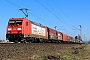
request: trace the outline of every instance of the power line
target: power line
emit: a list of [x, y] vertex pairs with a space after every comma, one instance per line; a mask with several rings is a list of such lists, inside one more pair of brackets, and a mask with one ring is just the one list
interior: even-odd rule
[[[7, 0], [4, 0], [7, 2], [19, 8], [21, 8], [21, 7]], [[59, 18], [46, 8], [46, 9], [58, 19], [59, 19]], [[41, 18], [33, 14], [32, 15], [42, 20]], [[41, 3], [40, 4], [45, 8]], [[36, 1], [39, 3], [37, 0]], [[62, 22], [64, 23], [63, 20]], [[49, 24], [51, 24], [50, 22]], [[24, 4], [23, 3], [23, 5], [24, 5]], [[31, 14], [31, 13], [30, 12], [30, 14]], [[45, 21], [45, 20], [44, 19], [44, 21]], [[52, 25], [53, 25], [53, 24], [52, 23]]]
[[[60, 19], [48, 9], [38, 1], [36, 0], [37, 2], [45, 8], [52, 14], [58, 19], [60, 20]], [[68, 26], [70, 29], [71, 27], [70, 28], [68, 24], [65, 23], [61, 20], [64, 24], [66, 24], [66, 26]], [[53, 10], [54, 10], [54, 9], [50, 6]], [[47, 2], [46, 3], [49, 5]]]
[[[54, 12], [56, 12], [52, 6], [50, 6], [50, 5], [47, 1], [43, 0], [47, 3], [47, 5], [51, 7]], [[61, 9], [62, 8], [60, 8], [55, 4], [65, 15], [69, 18]], [[74, 26], [77, 30], [79, 28], [77, 28]], [[58, 12], [57, 14], [60, 16]], [[54, 3], [54, 2], [53, 1], [53, 3]], [[64, 18], [63, 17], [63, 19], [64, 19]]]
[[24, 6], [25, 6], [23, 3], [18, 0], [17, 0], [18, 2]]
[[60, 19], [54, 14], [47, 8], [38, 1], [36, 0], [37, 2], [47, 10], [58, 19]]
[[[59, 10], [71, 20], [72, 20], [61, 8], [52, 0], [52, 1]], [[70, 21], [73, 23], [76, 23], [74, 22]]]
[[42, 6], [50, 13], [59, 20], [63, 22], [65, 24], [70, 28], [66, 23], [59, 19], [61, 18], [58, 17], [47, 8], [42, 4], [38, 1], [36, 0], [41, 6]]
[[[5, 0], [7, 2], [17, 7], [17, 8], [22, 8], [21, 7], [7, 0]], [[47, 21], [46, 21], [43, 19], [31, 13], [31, 12], [29, 12], [30, 14], [38, 18], [39, 19], [44, 21], [47, 22]], [[50, 24], [50, 25], [54, 25], [48, 22], [48, 24]], [[26, 5], [23, 4], [24, 6]], [[28, 10], [29, 11], [29, 10]]]
[[[60, 16], [59, 13], [56, 12], [52, 6], [50, 6], [50, 5], [47, 1], [43, 0], [47, 3], [47, 5], [51, 7], [52, 10]], [[65, 24], [69, 27], [66, 23], [62, 22]]]
[[[47, 5], [51, 7], [52, 10], [56, 13], [56, 12], [53, 7], [52, 8], [48, 2], [44, 0], [47, 4]], [[57, 14], [59, 15], [58, 12]]]
[[[44, 0], [47, 4], [49, 6], [53, 9], [52, 10], [60, 16], [59, 13], [56, 12], [52, 6], [50, 6], [50, 4], [46, 1]], [[62, 12], [64, 13], [63, 10]], [[64, 19], [64, 18], [63, 17], [63, 19]]]
[[[52, 0], [52, 1], [59, 10], [71, 20], [72, 20], [61, 8]], [[81, 30], [77, 28], [78, 27], [72, 26], [75, 28], [77, 29], [75, 30]], [[71, 22], [77, 24], [75, 22], [71, 21]], [[70, 23], [70, 22], [69, 21], [69, 23]], [[72, 30], [73, 30], [73, 29], [72, 28]]]
[[[21, 8], [21, 7], [7, 0], [4, 0], [7, 2], [19, 8]], [[46, 8], [46, 9], [58, 19], [59, 19], [59, 18]], [[34, 16], [40, 19], [41, 19], [41, 18], [33, 14], [32, 15]], [[52, 25], [54, 24], [48, 23]], [[43, 5], [42, 6], [45, 8]], [[64, 23], [63, 20], [62, 22]], [[23, 3], [23, 5], [24, 5], [24, 4]], [[30, 12], [30, 14], [31, 14], [31, 13]], [[44, 21], [45, 21], [45, 20], [44, 19]]]
[[50, 23], [47, 21], [41, 18], [36, 15], [31, 13], [30, 11], [29, 13], [34, 16], [43, 21], [48, 23], [49, 24], [55, 26], [51, 23]]
[[19, 8], [21, 8], [21, 7], [7, 0], [4, 0], [7, 2]]
[[[53, 24], [43, 19], [36, 15], [35, 11], [33, 11], [33, 10], [29, 8], [30, 10], [27, 11], [30, 11], [31, 10], [34, 14], [33, 14], [29, 12], [30, 14], [36, 17], [41, 20], [43, 20], [43, 21], [48, 23], [49, 24], [55, 26]], [[24, 6], [26, 7], [27, 6], [18, 0], [17, 1], [19, 2]], [[38, 12], [37, 14], [39, 15]], [[40, 14], [40, 16], [41, 16], [41, 15]]]
[[69, 15], [66, 15], [64, 11], [52, 0], [52, 1], [59, 10], [63, 12], [63, 14], [65, 14], [69, 19], [71, 18], [67, 16]]
[[65, 18], [61, 17], [59, 13], [57, 13], [57, 10], [56, 12], [52, 6], [50, 6], [50, 5], [47, 1], [43, 0], [47, 3], [47, 5], [51, 7], [54, 12], [58, 14], [57, 15], [64, 19]]

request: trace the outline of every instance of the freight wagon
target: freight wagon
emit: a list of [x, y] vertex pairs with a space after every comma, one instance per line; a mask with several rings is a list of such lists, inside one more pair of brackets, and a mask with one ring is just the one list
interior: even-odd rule
[[69, 43], [68, 39], [68, 35], [63, 33], [63, 42], [67, 43], [68, 41]]
[[48, 29], [48, 38], [49, 42], [53, 42], [57, 41], [57, 31], [53, 29], [49, 28]]
[[61, 32], [57, 32], [57, 41], [60, 43], [64, 42], [63, 41], [63, 33]]

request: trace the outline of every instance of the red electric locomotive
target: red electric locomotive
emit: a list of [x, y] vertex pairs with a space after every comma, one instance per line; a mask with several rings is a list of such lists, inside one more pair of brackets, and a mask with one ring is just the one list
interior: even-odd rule
[[47, 27], [36, 24], [35, 23], [31, 21], [26, 18], [10, 18], [8, 23], [7, 30], [6, 39], [7, 39], [12, 42], [34, 42], [36, 39], [36, 41], [40, 41], [46, 39], [48, 39], [48, 30], [47, 32], [48, 28]]

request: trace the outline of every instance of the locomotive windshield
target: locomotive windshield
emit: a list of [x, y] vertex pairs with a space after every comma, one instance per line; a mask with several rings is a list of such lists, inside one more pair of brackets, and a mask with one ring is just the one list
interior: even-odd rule
[[22, 21], [20, 20], [10, 20], [9, 23], [9, 25], [22, 25]]

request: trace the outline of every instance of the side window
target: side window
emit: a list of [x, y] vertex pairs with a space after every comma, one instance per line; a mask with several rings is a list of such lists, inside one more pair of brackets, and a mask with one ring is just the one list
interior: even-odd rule
[[28, 22], [26, 22], [26, 26], [28, 26]]

